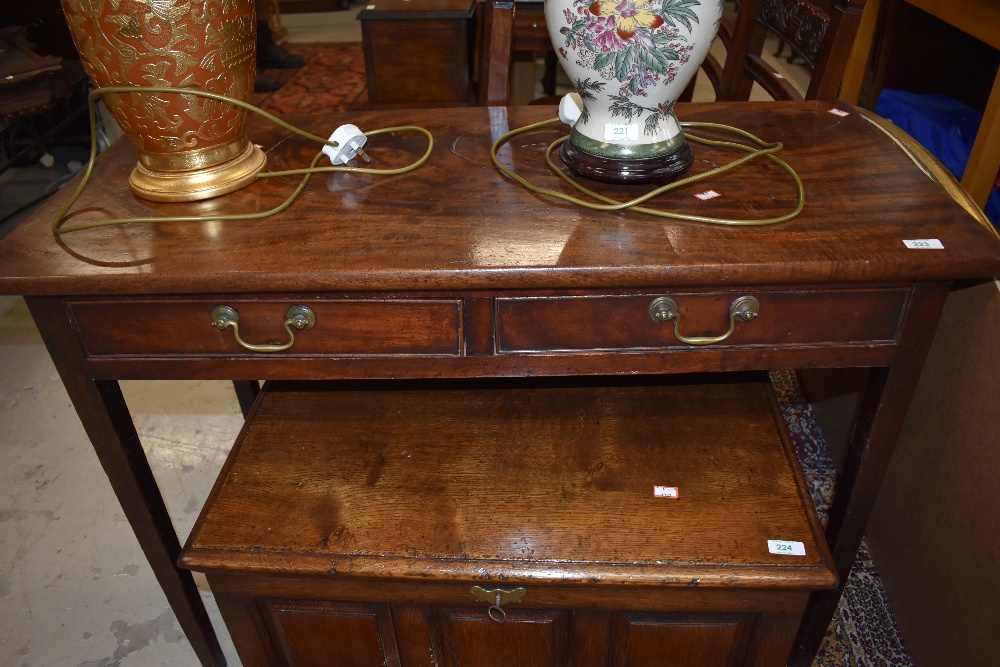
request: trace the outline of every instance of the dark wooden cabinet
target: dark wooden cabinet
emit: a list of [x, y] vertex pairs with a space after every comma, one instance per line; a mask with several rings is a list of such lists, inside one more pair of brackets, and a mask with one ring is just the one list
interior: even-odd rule
[[472, 100], [471, 70], [472, 26], [476, 0], [379, 0], [368, 5], [357, 17], [361, 22], [369, 101], [370, 105], [421, 106], [469, 104]]
[[[760, 634], [755, 628], [761, 617], [750, 614], [689, 614], [679, 613], [574, 611], [521, 609], [509, 611], [503, 624], [490, 619], [485, 610], [469, 607], [426, 607], [276, 599], [257, 600], [261, 623], [256, 629], [265, 632], [274, 654], [251, 659], [249, 664], [378, 667], [400, 665], [423, 667], [551, 667], [556, 665], [654, 667], [710, 667], [745, 664], [745, 656], [755, 654], [750, 645]], [[780, 664], [769, 659], [761, 664]]]
[[[181, 558], [185, 567], [205, 571], [245, 665], [508, 667], [554, 666], [668, 667], [784, 666], [809, 591], [834, 586], [836, 575], [769, 385], [761, 381], [737, 382], [693, 376], [678, 379], [450, 381], [268, 385], [262, 393]], [[801, 554], [775, 553], [768, 540], [796, 542]]]

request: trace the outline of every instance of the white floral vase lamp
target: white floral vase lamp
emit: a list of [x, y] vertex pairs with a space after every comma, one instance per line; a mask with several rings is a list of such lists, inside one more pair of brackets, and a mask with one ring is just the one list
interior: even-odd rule
[[563, 162], [579, 175], [596, 180], [617, 183], [670, 182], [693, 163], [693, 155], [674, 112], [674, 104], [696, 74], [718, 32], [722, 14], [722, 0], [545, 0], [545, 17], [550, 36], [565, 72], [571, 78], [582, 101], [582, 110], [560, 152]]

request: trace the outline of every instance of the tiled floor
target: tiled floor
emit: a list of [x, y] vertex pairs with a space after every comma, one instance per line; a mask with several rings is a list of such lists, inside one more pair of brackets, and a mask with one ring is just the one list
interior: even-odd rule
[[[0, 665], [19, 667], [119, 667], [160, 665], [179, 666], [196, 665], [195, 659], [117, 503], [21, 298], [0, 296], [0, 484]], [[242, 420], [229, 382], [152, 382], [123, 384], [124, 392], [180, 538], [184, 540], [238, 431]], [[354, 12], [288, 15], [282, 18], [291, 41], [360, 41], [360, 28]], [[202, 592], [231, 666], [240, 664], [203, 580]], [[4, 198], [23, 184], [4, 182]], [[803, 75], [778, 62], [793, 80]]]

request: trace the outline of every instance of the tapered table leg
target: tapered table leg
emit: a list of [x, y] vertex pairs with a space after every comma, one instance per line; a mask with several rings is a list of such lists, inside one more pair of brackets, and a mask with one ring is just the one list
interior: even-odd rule
[[873, 372], [863, 395], [844, 468], [839, 478], [826, 532], [826, 537], [837, 567], [840, 582], [838, 588], [813, 593], [806, 610], [789, 664], [798, 667], [809, 667], [813, 662], [836, 610], [855, 559], [884, 476], [887, 470], [925, 359], [930, 347], [951, 283], [934, 283], [916, 286], [907, 308], [892, 365]]
[[244, 419], [248, 417], [253, 404], [260, 392], [260, 385], [258, 380], [235, 380], [233, 383], [236, 394]]
[[81, 347], [72, 327], [63, 303], [56, 298], [27, 298], [27, 303], [49, 352], [123, 510], [156, 577], [202, 665], [206, 667], [223, 667], [225, 658], [191, 573], [178, 567], [176, 563], [181, 549], [176, 533], [149, 465], [117, 381], [92, 380]]

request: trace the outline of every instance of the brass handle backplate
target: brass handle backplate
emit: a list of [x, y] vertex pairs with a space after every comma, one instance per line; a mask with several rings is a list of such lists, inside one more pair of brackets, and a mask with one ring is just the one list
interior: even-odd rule
[[293, 328], [299, 330], [306, 330], [312, 328], [316, 322], [316, 317], [314, 311], [306, 306], [294, 306], [288, 310], [284, 326], [289, 336], [288, 342], [283, 344], [251, 344], [243, 340], [239, 332], [239, 315], [235, 308], [225, 305], [218, 305], [211, 312], [211, 325], [222, 331], [232, 328], [236, 341], [247, 350], [260, 353], [281, 352], [289, 349], [294, 345], [295, 339]]
[[648, 307], [648, 314], [653, 321], [663, 323], [673, 320], [674, 324], [674, 334], [677, 340], [690, 345], [707, 345], [722, 342], [729, 338], [735, 330], [737, 320], [744, 322], [749, 322], [757, 317], [760, 311], [760, 303], [754, 296], [745, 295], [736, 298], [729, 307], [730, 323], [728, 331], [720, 336], [683, 336], [679, 330], [681, 317], [676, 301], [669, 297], [660, 297], [653, 300]]
[[506, 617], [506, 612], [503, 608], [503, 604], [509, 604], [518, 602], [526, 595], [527, 591], [524, 587], [518, 587], [511, 590], [495, 589], [485, 589], [477, 585], [470, 587], [470, 593], [478, 600], [482, 602], [489, 603], [488, 614], [490, 618], [496, 622], [501, 623], [505, 621]]

